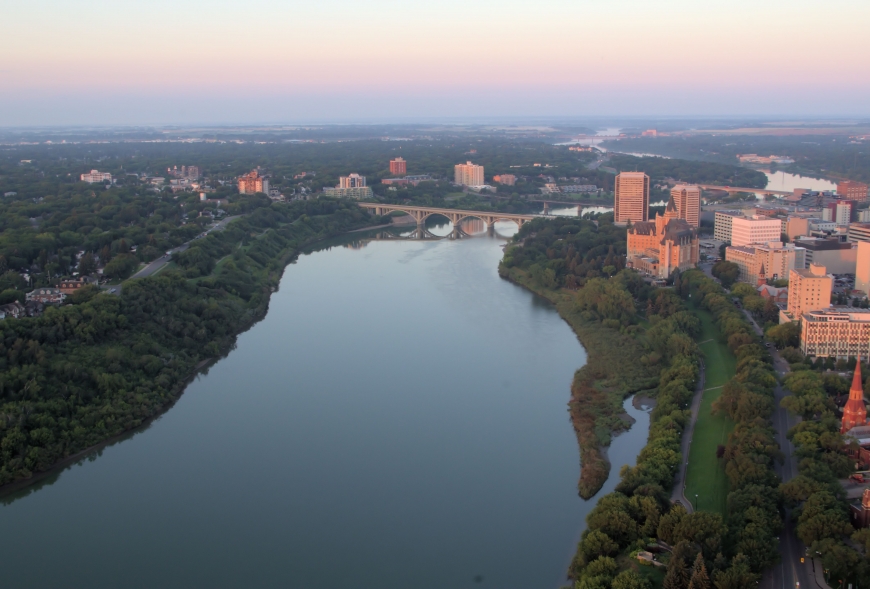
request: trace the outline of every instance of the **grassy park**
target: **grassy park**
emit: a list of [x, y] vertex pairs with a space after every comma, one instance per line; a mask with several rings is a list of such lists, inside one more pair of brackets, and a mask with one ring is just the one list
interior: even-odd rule
[[697, 509], [716, 512], [726, 515], [726, 501], [728, 490], [728, 481], [720, 460], [716, 458], [717, 445], [725, 445], [728, 436], [735, 424], [726, 416], [712, 414], [712, 405], [721, 394], [723, 385], [735, 374], [736, 359], [725, 343], [720, 341], [721, 333], [713, 322], [710, 313], [704, 310], [696, 309], [696, 313], [702, 324], [702, 334], [699, 340], [704, 359], [706, 377], [702, 399], [689, 453], [689, 464], [686, 477], [686, 486], [685, 496]]

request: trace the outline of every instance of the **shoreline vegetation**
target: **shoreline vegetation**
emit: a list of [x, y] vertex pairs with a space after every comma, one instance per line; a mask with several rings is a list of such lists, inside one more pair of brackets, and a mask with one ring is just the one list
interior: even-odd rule
[[0, 490], [4, 494], [25, 487], [38, 474], [48, 473], [102, 444], [142, 426], [173, 403], [183, 391], [186, 383], [204, 364], [231, 351], [239, 335], [262, 318], [286, 266], [305, 248], [319, 241], [389, 219], [375, 219], [352, 203], [322, 199], [285, 205], [264, 206], [172, 256], [176, 267], [151, 277], [126, 282], [121, 297], [91, 291], [79, 304], [47, 309], [41, 317], [5, 320], [0, 326]]
[[[608, 216], [601, 216], [598, 224], [572, 219], [536, 220], [524, 226], [507, 249], [499, 269], [501, 276], [546, 297], [573, 328], [587, 351], [588, 363], [575, 374], [569, 407], [581, 449], [580, 495], [590, 498], [606, 479], [609, 468], [601, 451], [625, 424], [621, 419], [623, 398], [635, 392], [655, 399], [647, 444], [639, 452], [635, 467], [622, 467], [615, 491], [601, 497], [590, 513], [568, 573], [576, 588], [611, 589], [692, 586], [737, 589], [755, 585], [761, 571], [777, 560], [776, 535], [782, 527], [777, 479], [772, 467], [779, 454], [770, 423], [775, 379], [767, 352], [720, 286], [697, 270], [675, 275], [673, 288], [653, 288], [637, 274], [614, 263], [625, 230], [613, 226]], [[699, 375], [701, 320], [686, 302], [690, 298], [693, 304], [711, 313], [720, 338], [737, 357], [737, 372], [727, 383], [713, 411], [729, 416], [736, 424], [715, 467], [724, 470], [728, 479], [727, 515], [707, 511], [689, 512], [669, 500], [681, 460], [681, 437], [690, 417], [689, 407]], [[654, 552], [660, 566], [641, 566], [636, 557], [640, 551]]]

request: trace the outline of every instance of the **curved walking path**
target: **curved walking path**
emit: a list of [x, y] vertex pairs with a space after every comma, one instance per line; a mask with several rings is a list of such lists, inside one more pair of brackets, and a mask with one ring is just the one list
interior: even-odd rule
[[705, 378], [705, 367], [702, 360], [699, 366], [699, 375], [697, 384], [690, 406], [691, 416], [686, 428], [683, 432], [681, 443], [681, 451], [682, 457], [679, 471], [675, 481], [671, 497], [672, 503], [679, 503], [683, 505], [688, 513], [692, 513], [694, 509], [691, 502], [687, 499], [684, 493], [685, 489], [689, 452], [695, 425], [698, 417], [700, 405], [704, 390]]

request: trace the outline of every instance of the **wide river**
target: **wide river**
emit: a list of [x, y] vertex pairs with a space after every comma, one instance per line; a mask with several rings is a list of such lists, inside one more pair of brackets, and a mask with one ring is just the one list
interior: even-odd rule
[[[594, 504], [577, 498], [578, 450], [566, 408], [573, 372], [585, 362], [585, 353], [572, 332], [548, 304], [496, 275], [504, 238], [484, 235], [462, 240], [368, 240], [364, 233], [344, 237], [308, 254], [287, 268], [265, 319], [239, 337], [236, 349], [191, 382], [178, 403], [150, 426], [4, 500], [0, 513], [0, 557], [4, 587], [170, 588], [279, 587], [306, 589], [443, 589], [447, 588], [552, 589], [561, 586], [587, 513]], [[604, 490], [612, 489], [621, 464], [632, 463], [647, 437], [648, 413], [625, 406], [638, 423], [611, 446], [612, 474]]]

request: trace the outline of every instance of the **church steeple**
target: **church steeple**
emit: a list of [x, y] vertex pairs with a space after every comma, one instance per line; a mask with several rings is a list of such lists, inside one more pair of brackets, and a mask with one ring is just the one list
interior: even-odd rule
[[764, 264], [762, 263], [759, 270], [758, 278], [757, 282], [757, 286], [761, 286], [767, 283], [766, 278]]
[[866, 425], [867, 418], [860, 366], [860, 356], [857, 361], [849, 396], [849, 399], [844, 407], [841, 429], [841, 433], [845, 433], [854, 427]]

